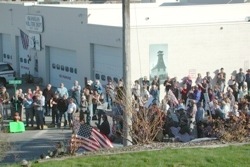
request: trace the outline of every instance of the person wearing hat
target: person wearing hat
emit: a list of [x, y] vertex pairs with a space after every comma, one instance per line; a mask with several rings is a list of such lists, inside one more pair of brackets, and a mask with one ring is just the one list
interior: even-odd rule
[[243, 71], [241, 67], [239, 70], [239, 73], [236, 74], [236, 78], [235, 79], [236, 83], [238, 83], [238, 89], [240, 90], [242, 88], [246, 78], [245, 73], [244, 75]]
[[249, 69], [245, 72], [247, 72], [246, 76], [246, 80], [245, 80], [247, 84], [248, 92], [250, 92], [250, 69]]

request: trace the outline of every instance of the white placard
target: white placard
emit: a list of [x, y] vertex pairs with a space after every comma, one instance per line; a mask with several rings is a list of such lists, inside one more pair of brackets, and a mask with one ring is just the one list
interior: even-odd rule
[[42, 16], [32, 15], [26, 15], [25, 18], [25, 25], [27, 30], [32, 31], [39, 32], [43, 32], [43, 20]]
[[41, 39], [40, 34], [37, 34], [29, 33], [29, 47], [30, 49], [34, 49], [40, 51], [41, 49]]

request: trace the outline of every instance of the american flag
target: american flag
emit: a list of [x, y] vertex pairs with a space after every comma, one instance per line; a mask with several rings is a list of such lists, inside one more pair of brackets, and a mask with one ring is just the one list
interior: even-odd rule
[[178, 105], [179, 103], [177, 99], [171, 90], [168, 91], [168, 96], [170, 100], [174, 105]]
[[104, 135], [100, 133], [100, 132], [89, 125], [85, 124], [80, 124], [80, 126], [78, 132], [74, 135], [72, 136], [71, 141], [71, 146], [76, 147], [76, 151], [77, 150], [80, 148], [81, 148], [87, 151], [95, 151], [100, 149], [101, 148], [113, 148], [113, 146], [109, 139]]
[[20, 31], [21, 38], [22, 44], [24, 49], [27, 50], [29, 45], [29, 36], [21, 30]]

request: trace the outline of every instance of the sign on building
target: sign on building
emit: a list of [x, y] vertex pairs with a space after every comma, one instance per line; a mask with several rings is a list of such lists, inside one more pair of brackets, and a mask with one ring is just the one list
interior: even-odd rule
[[42, 16], [32, 15], [26, 15], [25, 18], [25, 25], [27, 30], [29, 31], [40, 32], [40, 33], [43, 32], [43, 20]]
[[41, 49], [41, 38], [40, 34], [37, 34], [29, 33], [29, 47], [30, 49], [34, 49], [40, 51]]

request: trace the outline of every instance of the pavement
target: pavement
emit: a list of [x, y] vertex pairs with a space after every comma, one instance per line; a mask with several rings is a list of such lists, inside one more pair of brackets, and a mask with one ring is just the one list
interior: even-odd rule
[[[34, 128], [27, 128], [25, 132], [19, 133], [4, 133], [6, 136], [11, 145], [11, 150], [9, 150], [6, 154], [8, 155], [1, 161], [0, 162], [0, 167], [4, 164], [14, 163], [15, 162], [19, 162], [24, 159], [29, 160], [35, 160], [39, 159], [40, 155], [43, 154], [47, 154], [48, 150], [54, 150], [57, 141], [64, 141], [64, 143], [68, 143], [71, 137], [72, 131], [71, 129], [62, 127], [60, 129], [50, 125], [52, 121], [51, 116], [46, 116], [45, 118], [46, 122], [46, 126], [44, 130], [37, 130]], [[23, 92], [27, 92], [25, 91], [30, 87], [33, 91], [37, 85], [28, 83], [24, 83], [20, 85], [17, 85], [16, 89], [23, 89]], [[7, 90], [9, 93], [11, 98], [14, 94], [15, 90], [13, 86], [7, 86]], [[115, 148], [116, 147], [120, 147], [123, 146], [119, 143], [113, 143]], [[7, 126], [9, 121], [5, 120], [4, 123], [5, 127]], [[92, 125], [96, 125], [94, 121], [92, 121]], [[43, 91], [44, 87], [45, 86], [40, 86]], [[111, 119], [109, 116], [109, 120], [111, 121]]]

